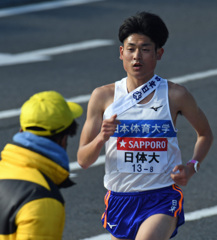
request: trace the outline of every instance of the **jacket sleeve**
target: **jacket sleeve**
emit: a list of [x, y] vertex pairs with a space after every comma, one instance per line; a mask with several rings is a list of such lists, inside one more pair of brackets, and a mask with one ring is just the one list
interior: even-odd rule
[[65, 212], [64, 205], [58, 201], [54, 199], [50, 198], [44, 198], [35, 200], [29, 202], [22, 207], [17, 214], [16, 219], [17, 231], [17, 235], [16, 240], [61, 240], [64, 227], [65, 219]]

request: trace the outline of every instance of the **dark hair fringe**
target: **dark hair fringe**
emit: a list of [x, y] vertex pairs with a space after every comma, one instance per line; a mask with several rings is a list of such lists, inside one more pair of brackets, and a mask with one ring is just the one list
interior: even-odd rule
[[132, 16], [126, 19], [120, 27], [119, 30], [119, 39], [122, 44], [126, 38], [134, 33], [141, 34], [148, 36], [155, 44], [157, 48], [161, 48], [166, 42], [168, 38], [169, 34], [168, 30], [165, 24], [162, 19], [158, 16], [154, 14], [147, 12], [143, 11], [138, 13], [134, 16]]

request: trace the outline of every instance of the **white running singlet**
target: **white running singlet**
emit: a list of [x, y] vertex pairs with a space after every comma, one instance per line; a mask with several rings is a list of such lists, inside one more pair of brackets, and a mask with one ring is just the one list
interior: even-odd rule
[[[174, 183], [170, 176], [173, 169], [176, 165], [181, 164], [181, 154], [178, 146], [177, 131], [173, 124], [169, 107], [168, 92], [168, 84], [167, 80], [161, 78], [161, 81], [152, 98], [147, 104], [137, 104], [132, 107], [122, 114], [118, 115], [117, 119], [121, 122], [117, 127], [116, 131], [106, 143], [106, 154], [105, 169], [104, 184], [106, 189], [117, 192], [132, 192], [149, 190], [161, 188], [169, 186]], [[115, 82], [115, 86], [114, 101], [122, 97], [127, 94], [126, 78], [123, 78], [122, 80]], [[104, 119], [109, 118], [104, 111]]]

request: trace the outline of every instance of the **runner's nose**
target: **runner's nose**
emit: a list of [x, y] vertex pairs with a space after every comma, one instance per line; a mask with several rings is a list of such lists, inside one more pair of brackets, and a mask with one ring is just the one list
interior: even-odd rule
[[134, 57], [133, 55], [134, 60], [138, 60], [141, 59], [141, 51], [138, 49], [136, 49], [134, 53]]

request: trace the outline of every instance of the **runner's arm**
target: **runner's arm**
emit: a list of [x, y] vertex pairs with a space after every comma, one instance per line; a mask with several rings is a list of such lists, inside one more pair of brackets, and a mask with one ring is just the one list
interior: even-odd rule
[[105, 109], [105, 103], [108, 98], [107, 93], [104, 88], [98, 88], [94, 90], [88, 105], [87, 116], [86, 121], [83, 128], [80, 139], [80, 143], [77, 155], [78, 162], [81, 167], [85, 169], [94, 163], [97, 159], [105, 143], [109, 138], [109, 137], [115, 133], [116, 127], [119, 122], [120, 121], [116, 120], [117, 115], [113, 115], [110, 119], [103, 120], [103, 113]]
[[[180, 110], [181, 112], [189, 122], [195, 130], [197, 135], [197, 139], [194, 148], [192, 159], [199, 161], [201, 164], [209, 150], [213, 140], [212, 132], [207, 119], [203, 112], [198, 106], [195, 100], [191, 94], [184, 87], [180, 87], [178, 96], [176, 100], [180, 103]], [[187, 185], [189, 180], [195, 172], [193, 164], [186, 165], [179, 165], [174, 168], [174, 173], [178, 170], [181, 171], [177, 174], [172, 174], [171, 177], [177, 184], [182, 185]]]

